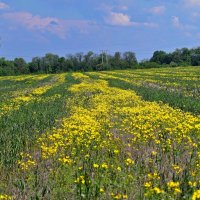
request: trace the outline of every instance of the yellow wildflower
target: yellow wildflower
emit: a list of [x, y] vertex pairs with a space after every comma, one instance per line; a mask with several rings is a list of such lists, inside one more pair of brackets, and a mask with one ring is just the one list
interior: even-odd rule
[[128, 160], [127, 158], [125, 162], [127, 166], [130, 165], [134, 164], [134, 161], [132, 159], [128, 158]]
[[192, 200], [195, 200], [200, 199], [200, 190], [198, 190], [194, 192], [192, 196]]
[[93, 164], [94, 169], [95, 168], [99, 168], [99, 165], [97, 164]]

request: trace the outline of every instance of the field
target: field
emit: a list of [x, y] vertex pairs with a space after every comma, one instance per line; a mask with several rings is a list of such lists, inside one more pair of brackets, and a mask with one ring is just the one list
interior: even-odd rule
[[0, 77], [0, 199], [33, 200], [84, 200], [92, 200], [96, 199], [105, 200], [118, 199], [141, 200], [176, 200], [180, 199], [193, 200], [200, 199], [200, 67], [186, 67], [184, 68], [171, 68], [140, 70], [131, 70], [100, 72], [74, 73], [47, 75], [33, 75], [6, 77]]

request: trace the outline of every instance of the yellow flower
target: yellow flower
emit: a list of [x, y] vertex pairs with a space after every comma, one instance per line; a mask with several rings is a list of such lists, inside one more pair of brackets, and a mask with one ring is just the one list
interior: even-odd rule
[[12, 198], [13, 197], [3, 194], [5, 195], [1, 194], [0, 195], [0, 200], [11, 200]]
[[171, 181], [172, 182], [168, 182], [167, 185], [170, 189], [171, 188], [179, 187], [180, 183], [179, 185], [179, 182], [175, 182]]
[[152, 190], [157, 194], [165, 193], [163, 192], [165, 191], [157, 187], [154, 187]]
[[188, 184], [192, 187], [196, 187], [197, 186], [197, 182], [193, 182], [189, 181]]
[[181, 173], [182, 171], [181, 167], [180, 167], [177, 165], [172, 165], [173, 169], [175, 170], [177, 174]]
[[123, 199], [128, 199], [128, 195], [125, 194], [123, 195], [122, 196]]
[[116, 154], [119, 154], [119, 150], [114, 150], [115, 155]]
[[102, 188], [100, 188], [100, 192], [103, 193], [104, 193], [104, 189]]
[[179, 188], [175, 188], [174, 191], [175, 194], [181, 193], [181, 190]]
[[108, 165], [105, 163], [104, 163], [100, 166], [104, 169], [108, 169]]
[[85, 177], [83, 176], [78, 177], [75, 182], [76, 183], [86, 184], [85, 183]]
[[121, 171], [121, 167], [117, 167], [117, 170], [120, 171]]
[[[142, 172], [147, 172], [148, 176], [144, 173], [140, 175], [146, 182], [144, 183], [145, 195], [153, 196], [162, 194], [164, 191], [158, 186], [161, 185], [160, 177], [161, 171], [148, 174], [149, 170], [147, 165], [151, 162], [152, 170], [158, 169], [158, 165], [160, 161], [156, 161], [156, 156], [161, 150], [164, 153], [169, 151], [169, 155], [173, 155], [174, 151], [174, 147], [181, 147], [176, 149], [180, 157], [177, 161], [186, 157], [193, 150], [197, 151], [195, 147], [199, 145], [199, 141], [195, 137], [200, 129], [200, 121], [199, 117], [172, 107], [163, 103], [151, 102], [144, 101], [134, 90], [127, 90], [115, 87], [110, 87], [108, 79], [112, 79], [133, 85], [141, 86], [144, 82], [143, 77], [135, 72], [110, 72], [94, 73], [87, 76], [86, 73], [73, 73], [72, 76], [77, 81], [66, 90], [72, 94], [67, 100], [66, 107], [69, 112], [63, 119], [58, 121], [58, 128], [54, 128], [50, 131], [41, 135], [37, 142], [38, 152], [42, 152], [42, 161], [50, 163], [61, 161], [66, 164], [72, 164], [67, 167], [72, 174], [76, 173], [77, 167], [79, 174], [83, 169], [83, 174], [87, 174], [92, 180], [90, 184], [93, 192], [94, 183], [99, 182], [101, 175], [102, 182], [116, 182], [121, 174], [120, 159], [122, 159], [124, 164], [128, 168], [134, 164], [132, 155], [137, 156], [138, 163], [143, 162], [146, 167]], [[27, 98], [22, 94], [17, 100], [15, 108], [20, 109], [20, 106], [32, 100], [43, 99], [45, 96], [39, 97], [56, 85], [47, 84], [47, 87], [39, 87], [31, 91], [33, 95]], [[139, 166], [135, 169], [130, 168], [121, 180], [121, 185], [132, 183], [135, 179], [134, 174], [138, 174]], [[27, 155], [19, 161], [21, 167], [25, 169], [33, 167], [39, 163], [34, 163], [34, 158]], [[171, 194], [178, 194], [181, 192], [179, 182], [170, 181], [167, 185], [167, 192]], [[159, 80], [151, 80], [153, 71], [144, 71], [147, 82], [160, 87], [164, 83]], [[172, 157], [169, 157], [169, 161], [164, 168], [168, 169], [172, 168], [176, 175], [182, 172], [181, 163], [171, 166], [172, 161]], [[191, 174], [197, 179], [200, 163], [196, 162], [191, 169]], [[84, 176], [80, 176], [75, 181], [79, 186], [89, 180]], [[4, 109], [0, 109], [0, 117], [2, 112], [12, 111], [13, 106], [10, 102], [7, 107], [3, 105]], [[127, 199], [128, 195], [115, 193], [111, 196], [116, 199]], [[95, 172], [100, 168], [101, 174], [87, 171], [92, 167]], [[59, 166], [59, 162], [52, 165], [53, 172], [58, 170], [53, 166]], [[95, 75], [100, 77], [100, 79], [90, 78], [90, 75]], [[197, 161], [200, 157], [197, 152], [194, 155]], [[111, 178], [107, 175], [114, 173], [117, 175]], [[198, 197], [197, 191], [193, 195], [196, 200]], [[196, 187], [198, 184], [191, 182], [190, 185]], [[104, 193], [104, 188], [100, 188], [99, 191]], [[145, 149], [148, 153], [140, 154]], [[174, 87], [170, 81], [168, 84]], [[120, 154], [121, 158], [116, 159]], [[70, 158], [65, 156], [70, 154]], [[96, 163], [91, 163], [93, 159]], [[80, 165], [84, 165], [84, 169], [80, 166]], [[85, 190], [85, 186], [80, 188]], [[177, 74], [169, 74], [174, 76]]]
[[67, 156], [63, 158], [62, 158], [57, 159], [65, 164], [71, 164], [72, 162], [72, 161], [69, 156]]
[[122, 195], [120, 194], [116, 194], [118, 195], [114, 195], [113, 198], [116, 199], [121, 199], [122, 197]]
[[94, 169], [95, 168], [99, 168], [99, 165], [97, 164], [93, 164]]
[[192, 196], [192, 200], [195, 200], [200, 199], [200, 190], [198, 190], [194, 192]]
[[168, 189], [169, 189], [174, 192], [174, 194], [182, 193], [181, 192], [181, 191], [179, 187], [180, 186], [179, 182], [174, 182], [172, 181], [167, 183]]
[[154, 157], [155, 155], [156, 157], [157, 153], [156, 151], [152, 151], [151, 153]]
[[151, 185], [151, 182], [147, 182], [143, 185], [147, 188], [151, 187], [152, 183]]
[[134, 164], [134, 161], [132, 159], [128, 158], [128, 160], [127, 158], [125, 162], [127, 166], [130, 165]]

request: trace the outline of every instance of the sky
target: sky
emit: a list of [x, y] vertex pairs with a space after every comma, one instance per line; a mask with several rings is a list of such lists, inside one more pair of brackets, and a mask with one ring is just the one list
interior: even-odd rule
[[162, 50], [169, 52], [179, 48], [186, 47], [190, 48], [200, 46], [200, 0], [103, 0], [8, 0], [0, 1], [0, 57], [5, 57], [8, 59], [12, 59], [16, 57], [22, 57], [28, 60], [35, 56], [42, 56], [49, 52], [63, 56], [72, 53], [92, 51], [99, 53], [103, 50], [107, 50], [111, 55], [116, 51], [134, 51], [139, 60], [150, 58], [155, 50]]

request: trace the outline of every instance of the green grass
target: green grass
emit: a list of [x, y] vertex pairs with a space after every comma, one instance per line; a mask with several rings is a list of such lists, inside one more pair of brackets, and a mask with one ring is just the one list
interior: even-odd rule
[[[30, 103], [20, 106], [19, 110], [14, 111], [7, 115], [1, 117], [0, 124], [0, 161], [1, 165], [8, 167], [9, 166], [13, 166], [18, 157], [17, 155], [22, 151], [29, 148], [33, 145], [36, 138], [43, 132], [49, 130], [56, 125], [57, 121], [56, 120], [67, 114], [67, 110], [65, 108], [66, 100], [70, 94], [67, 92], [67, 88], [75, 82], [72, 78], [70, 74], [66, 74], [66, 82], [58, 86], [54, 87], [41, 96], [39, 102], [37, 99], [29, 102]], [[52, 97], [57, 94], [61, 95], [60, 96], [53, 98]]]
[[[186, 68], [112, 71], [108, 72], [66, 73], [64, 82], [59, 83], [57, 78], [61, 75], [50, 75], [38, 81], [34, 76], [6, 77], [0, 77], [0, 106], [11, 105], [13, 110], [0, 116], [0, 194], [16, 195], [14, 199], [36, 200], [49, 199], [53, 200], [76, 199], [82, 200], [87, 199], [111, 200], [115, 196], [129, 194], [129, 199], [144, 200], [161, 200], [161, 194], [149, 194], [148, 198], [143, 196], [147, 190], [143, 184], [147, 182], [152, 182], [153, 186], [167, 191], [162, 197], [165, 200], [170, 198], [176, 200], [191, 199], [192, 194], [199, 188], [192, 188], [188, 185], [188, 181], [195, 181], [195, 177], [191, 175], [193, 169], [198, 170], [197, 165], [199, 149], [198, 114], [200, 114], [200, 68], [190, 67]], [[56, 143], [60, 144], [64, 143], [61, 149], [57, 149], [56, 155], [46, 159], [42, 158], [42, 151], [38, 138], [42, 139], [49, 149], [54, 148]], [[37, 165], [26, 171], [20, 168], [19, 161], [26, 163], [29, 157], [23, 158], [20, 153], [32, 156]], [[174, 195], [167, 186], [168, 181], [179, 181], [182, 194]], [[31, 96], [30, 100], [16, 104], [12, 102], [19, 93], [22, 97]], [[33, 90], [47, 86], [53, 86], [41, 94], [34, 94], [30, 95]], [[64, 157], [72, 160], [72, 164], [61, 163], [58, 158]], [[152, 175], [156, 171], [161, 179], [150, 179], [147, 174]], [[182, 171], [176, 174], [173, 170], [173, 165], [179, 165]], [[81, 175], [86, 179], [83, 185], [80, 180]], [[54, 140], [49, 136], [55, 134]], [[101, 166], [106, 163], [107, 169]], [[135, 162], [127, 164], [127, 160]], [[100, 189], [106, 190], [101, 194]], [[18, 109], [13, 108], [18, 104]], [[172, 108], [180, 108], [176, 111]], [[190, 111], [190, 115], [184, 111]], [[96, 169], [93, 164], [98, 165]], [[158, 108], [158, 113], [154, 108]]]
[[[200, 68], [192, 68], [191, 72], [192, 70], [191, 80], [183, 81], [178, 79], [174, 74], [178, 73], [173, 69], [176, 73], [173, 74], [174, 78], [170, 80], [170, 73], [166, 75], [166, 73], [162, 78], [160, 75], [154, 74], [155, 69], [144, 71], [142, 75], [142, 70], [129, 71], [131, 70], [120, 72], [122, 71], [114, 71], [114, 74], [107, 72], [96, 74], [96, 75], [88, 73], [87, 74], [95, 79], [99, 79], [99, 76], [108, 74], [108, 75], [112, 74], [113, 78], [109, 77], [104, 79], [108, 81], [111, 87], [117, 87], [123, 89], [128, 89], [134, 91], [146, 101], [154, 101], [158, 102], [160, 101], [171, 106], [175, 108], [180, 108], [181, 110], [191, 112], [195, 114], [200, 114]], [[181, 86], [177, 88], [171, 88], [171, 91], [167, 86], [164, 88], [159, 86], [160, 81], [165, 84], [167, 82], [176, 83]], [[147, 84], [149, 80], [158, 80], [158, 87], [152, 87]], [[127, 78], [130, 82], [124, 80], [120, 80], [120, 78]], [[192, 79], [194, 77], [199, 80], [193, 81]], [[177, 70], [180, 71], [182, 70], [185, 71], [182, 67], [181, 70], [178, 68]], [[157, 73], [162, 72], [159, 68]], [[131, 74], [136, 75], [136, 77], [132, 77]], [[140, 85], [136, 84], [140, 81], [141, 83]], [[191, 94], [187, 96], [187, 92]], [[187, 78], [190, 78], [189, 74]], [[190, 67], [188, 71], [190, 72]], [[193, 93], [193, 91], [197, 91]]]

